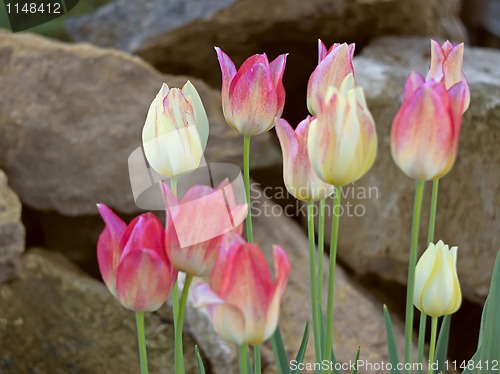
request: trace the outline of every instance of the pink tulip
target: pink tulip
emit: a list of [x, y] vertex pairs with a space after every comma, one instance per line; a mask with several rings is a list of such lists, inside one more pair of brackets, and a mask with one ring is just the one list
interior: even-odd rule
[[334, 43], [328, 51], [322, 40], [318, 40], [318, 51], [319, 61], [317, 66], [311, 75], [309, 80], [307, 94], [307, 104], [310, 114], [315, 115], [319, 109], [320, 102], [324, 101], [328, 88], [332, 86], [339, 89], [345, 77], [350, 74], [354, 75], [354, 71], [352, 61], [356, 44], [344, 44]]
[[274, 259], [276, 279], [273, 281], [264, 257], [257, 244], [245, 243], [241, 237], [234, 234], [232, 240], [226, 240], [212, 272], [209, 285], [205, 283], [199, 283], [193, 289], [194, 304], [206, 306], [213, 324], [216, 331], [223, 339], [236, 344], [258, 344], [268, 339], [274, 332], [278, 322], [280, 301], [284, 292], [290, 269], [288, 258], [285, 251], [278, 246], [274, 246]]
[[456, 84], [460, 82], [464, 83], [465, 87], [463, 93], [465, 96], [464, 101], [463, 112], [467, 111], [470, 101], [470, 92], [466, 77], [465, 76], [462, 71], [464, 48], [463, 42], [454, 46], [448, 40], [441, 45], [437, 42], [431, 39], [431, 65], [426, 77], [427, 80], [432, 79], [439, 82], [443, 82], [448, 90]]
[[137, 217], [127, 226], [110, 208], [103, 204], [98, 204], [99, 211], [106, 225], [98, 240], [97, 249], [98, 262], [102, 277], [109, 290], [120, 302], [126, 308], [135, 311], [156, 311], [167, 301], [178, 273], [172, 266], [165, 253], [165, 235], [163, 227], [158, 218], [149, 212]]
[[274, 117], [280, 117], [283, 111], [285, 100], [285, 92], [282, 80], [286, 62], [287, 54], [282, 54], [269, 64], [266, 54], [250, 56], [241, 66], [237, 72], [233, 62], [220, 48], [215, 47], [222, 73], [222, 103], [224, 115], [229, 125], [244, 135], [258, 135], [271, 129], [274, 125]]
[[225, 236], [234, 231], [241, 233], [242, 229], [242, 224], [247, 214], [247, 204], [238, 206], [232, 186], [227, 180], [223, 180], [216, 189], [206, 186], [198, 185], [191, 187], [179, 202], [164, 181], [162, 185], [162, 191], [166, 205], [167, 216], [166, 245], [167, 254], [176, 268], [193, 276], [209, 276], [211, 271], [218, 256], [221, 243]]
[[423, 77], [419, 73], [412, 72], [406, 80], [403, 103], [392, 123], [391, 140], [391, 148], [393, 159], [403, 172], [410, 177], [419, 180], [430, 180], [444, 176], [453, 166], [456, 156], [461, 122], [465, 98], [466, 84], [462, 82], [456, 84], [448, 91], [443, 83], [432, 80], [425, 82]]
[[310, 201], [314, 201], [323, 199], [331, 195], [334, 191], [334, 187], [320, 180], [312, 169], [308, 154], [307, 146], [309, 126], [313, 118], [308, 117], [299, 124], [295, 130], [290, 125], [285, 119], [276, 119], [276, 131], [281, 145], [283, 156], [283, 172], [285, 185], [290, 194], [299, 200]]

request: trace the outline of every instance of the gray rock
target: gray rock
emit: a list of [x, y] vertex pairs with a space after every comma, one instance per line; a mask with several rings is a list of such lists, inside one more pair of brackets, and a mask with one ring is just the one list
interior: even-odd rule
[[[34, 249], [27, 252], [22, 259], [22, 272], [19, 279], [0, 287], [0, 340], [5, 343], [0, 347], [0, 372], [7, 374], [30, 373], [90, 373], [94, 374], [123, 373], [135, 374], [140, 372], [134, 313], [125, 309], [116, 301], [103, 284], [82, 274], [61, 256], [44, 250]], [[174, 334], [172, 324], [161, 320], [156, 314], [150, 313], [145, 315], [149, 368], [151, 373], [172, 372], [174, 357], [173, 340]], [[198, 373], [194, 355], [194, 341], [190, 335], [186, 334], [184, 340], [187, 373]]]
[[420, 35], [440, 35], [462, 40], [465, 36], [464, 28], [459, 20], [460, 1], [418, 0], [403, 1], [389, 0], [322, 0], [306, 1], [284, 0], [265, 1], [245, 0], [219, 0], [215, 1], [195, 0], [154, 0], [146, 2], [139, 2], [132, 0], [119, 0], [98, 9], [95, 13], [68, 20], [66, 24], [68, 33], [77, 41], [84, 41], [107, 47], [113, 47], [140, 55], [163, 71], [170, 72], [180, 71], [202, 77], [211, 83], [219, 80], [218, 68], [212, 45], [218, 45], [229, 51], [238, 62], [252, 54], [268, 50], [275, 50], [283, 48], [283, 52], [292, 52], [298, 55], [305, 53], [315, 61], [316, 57], [305, 52], [309, 44], [314, 53], [314, 42], [317, 37], [338, 41], [348, 40], [363, 43], [377, 36], [389, 34]]
[[[401, 102], [404, 81], [411, 69], [425, 74], [430, 60], [430, 41], [426, 38], [383, 38], [370, 45], [354, 61], [358, 84], [364, 87], [368, 103], [376, 121], [379, 138], [378, 156], [373, 168], [367, 175], [346, 190], [347, 196], [344, 204], [351, 203], [351, 217], [344, 216], [341, 220], [339, 257], [359, 275], [376, 274], [384, 279], [406, 284], [407, 265], [410, 242], [410, 231], [414, 189], [414, 181], [405, 176], [395, 165], [390, 154], [390, 131], [392, 120]], [[500, 244], [500, 176], [498, 170], [500, 159], [498, 144], [500, 140], [500, 74], [498, 68], [500, 61], [500, 52], [493, 50], [465, 47], [464, 70], [471, 89], [471, 104], [463, 119], [457, 160], [451, 172], [440, 181], [438, 208], [435, 239], [459, 246], [458, 270], [464, 296], [471, 300], [480, 302], [484, 300], [489, 288], [494, 258]], [[426, 243], [431, 187], [431, 183], [427, 183], [423, 208], [419, 251], [423, 252]], [[363, 216], [358, 218], [353, 211], [356, 205]]]
[[[0, 161], [0, 165], [9, 176], [11, 185], [24, 203], [36, 209], [56, 211], [65, 215], [96, 214], [95, 203], [104, 202], [124, 213], [138, 212], [132, 196], [127, 163], [130, 153], [141, 144], [141, 133], [150, 103], [164, 81], [174, 87], [182, 86], [188, 78], [162, 75], [141, 60], [113, 50], [95, 48], [89, 45], [70, 45], [27, 34], [12, 34], [0, 32]], [[210, 122], [210, 138], [205, 156], [209, 162], [223, 162], [242, 163], [242, 137], [225, 123], [221, 108], [221, 95], [200, 81], [193, 80], [204, 102]], [[255, 138], [252, 145], [256, 158], [252, 165], [257, 167], [276, 162], [278, 156], [269, 140], [269, 133]]]
[[24, 250], [25, 242], [25, 232], [24, 227], [21, 221], [21, 204], [18, 197], [9, 187], [7, 183], [7, 178], [4, 172], [0, 169], [0, 283], [13, 278], [17, 276], [19, 271], [19, 257]]

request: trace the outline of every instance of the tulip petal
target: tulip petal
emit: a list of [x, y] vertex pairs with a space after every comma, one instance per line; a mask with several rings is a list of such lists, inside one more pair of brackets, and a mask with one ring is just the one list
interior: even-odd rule
[[153, 250], [145, 248], [131, 250], [127, 252], [120, 262], [117, 273], [117, 292], [118, 298], [125, 308], [135, 311], [156, 311], [165, 303], [169, 296], [176, 277], [174, 277], [174, 271], [160, 255]]
[[428, 72], [426, 78], [426, 80], [432, 79], [438, 82], [442, 80], [444, 76], [444, 74], [442, 66], [445, 59], [445, 55], [440, 44], [432, 39], [431, 42], [431, 64]]
[[425, 81], [422, 75], [416, 72], [412, 71], [409, 75], [405, 83], [404, 90], [403, 101], [408, 100], [411, 96], [424, 82]]
[[460, 43], [451, 49], [446, 55], [446, 57], [443, 63], [444, 82], [447, 89], [454, 85], [462, 80], [462, 68], [464, 52], [464, 44]]
[[280, 55], [274, 60], [269, 64], [270, 72], [276, 90], [277, 96], [277, 102], [278, 110], [275, 117], [280, 117], [283, 112], [285, 101], [285, 90], [282, 81], [288, 54]]
[[192, 83], [188, 80], [181, 90], [189, 102], [192, 106], [194, 111], [195, 121], [197, 128], [199, 132], [200, 142], [203, 150], [205, 150], [208, 139], [209, 133], [209, 123], [207, 115], [201, 99], [196, 89]]
[[278, 95], [274, 86], [269, 67], [262, 63], [256, 63], [241, 74], [242, 68], [237, 74], [231, 83], [230, 92], [230, 97], [233, 123], [237, 130], [244, 135], [257, 135], [266, 131], [274, 126], [274, 119], [278, 111]]
[[148, 212], [136, 217], [128, 226], [123, 235], [121, 245], [124, 246], [122, 257], [126, 256], [128, 252], [142, 248], [147, 248], [156, 252], [161, 257], [165, 257], [164, 247], [165, 239], [165, 232], [161, 221], [152, 213]]
[[222, 51], [219, 47], [214, 47], [216, 51], [222, 74], [222, 94], [223, 98], [226, 97], [229, 91], [229, 87], [232, 80], [236, 74], [237, 71], [235, 65], [228, 55]]
[[123, 248], [120, 244], [123, 235], [127, 227], [124, 221], [119, 218], [111, 209], [104, 204], [98, 204], [97, 206], [100, 214], [104, 221], [106, 226], [102, 233], [100, 234], [97, 245], [97, 256], [99, 267], [103, 280], [110, 291], [116, 297], [116, 273]]
[[324, 43], [320, 40], [322, 39], [318, 39], [318, 64], [327, 56], [328, 52], [328, 50]]

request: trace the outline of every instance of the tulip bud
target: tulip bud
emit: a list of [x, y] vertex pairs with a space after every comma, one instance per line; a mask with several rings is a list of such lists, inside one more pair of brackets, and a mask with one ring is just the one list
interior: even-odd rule
[[281, 247], [274, 246], [274, 259], [276, 279], [273, 281], [264, 257], [258, 246], [254, 244], [244, 242], [242, 237], [236, 236], [229, 247], [223, 247], [211, 274], [210, 285], [201, 282], [193, 288], [193, 295], [196, 306], [206, 306], [213, 325], [216, 331], [223, 339], [236, 344], [259, 344], [271, 337], [277, 326], [279, 314], [279, 304], [285, 289], [290, 268], [288, 258], [285, 251]]
[[401, 107], [393, 120], [391, 134], [391, 150], [394, 161], [403, 172], [410, 177], [419, 180], [430, 180], [444, 176], [453, 166], [456, 156], [463, 109], [465, 84], [461, 82], [454, 85], [448, 92], [443, 83], [439, 83], [432, 80], [425, 82], [422, 76], [417, 73], [412, 72], [406, 82], [403, 102]]
[[106, 225], [98, 240], [97, 251], [98, 262], [102, 277], [109, 290], [120, 302], [126, 308], [135, 311], [156, 311], [167, 301], [178, 273], [172, 266], [165, 253], [165, 234], [161, 223], [157, 217], [150, 213], [143, 214], [135, 218], [128, 226], [104, 204], [98, 204], [99, 211]]
[[194, 86], [188, 81], [181, 90], [174, 88], [170, 89], [165, 83], [150, 106], [142, 133], [142, 139], [146, 158], [153, 169], [162, 176], [171, 177], [196, 169], [200, 164], [207, 141], [209, 128], [207, 116], [201, 100]]
[[470, 102], [470, 92], [466, 77], [465, 76], [462, 71], [464, 48], [464, 44], [461, 43], [454, 46], [448, 41], [447, 41], [441, 45], [435, 41], [431, 39], [431, 64], [425, 80], [433, 79], [438, 82], [443, 82], [448, 90], [456, 84], [462, 82], [465, 86], [463, 93], [465, 95], [464, 100], [463, 111], [462, 113], [466, 111]]
[[317, 66], [311, 75], [308, 83], [307, 96], [307, 104], [309, 112], [313, 115], [317, 114], [320, 104], [325, 98], [329, 87], [334, 87], [339, 89], [345, 77], [350, 74], [354, 75], [354, 71], [352, 63], [355, 48], [355, 44], [344, 44], [334, 43], [328, 51], [322, 40], [318, 40], [318, 51], [319, 61]]
[[190, 188], [179, 202], [173, 194], [165, 182], [161, 184], [163, 194], [166, 206], [167, 217], [166, 246], [167, 254], [176, 269], [191, 275], [200, 277], [209, 276], [211, 271], [218, 256], [220, 247], [225, 235], [231, 235], [235, 231], [241, 234], [242, 230], [242, 224], [247, 214], [247, 205], [238, 205], [234, 193], [232, 186], [228, 181], [224, 179], [216, 189], [207, 186], [197, 185]]
[[341, 186], [351, 183], [359, 179], [371, 168], [376, 156], [377, 140], [375, 124], [370, 112], [367, 107], [362, 87], [354, 87], [354, 76], [350, 73], [343, 81], [339, 90], [331, 86], [326, 95], [325, 101], [321, 103], [316, 118], [309, 126], [308, 143], [308, 155], [315, 172], [320, 179], [329, 184]]
[[320, 180], [312, 169], [309, 159], [307, 147], [308, 134], [309, 128], [312, 118], [309, 116], [299, 124], [295, 130], [290, 125], [285, 119], [276, 119], [276, 131], [281, 145], [283, 156], [283, 172], [285, 185], [289, 193], [299, 200], [310, 201], [314, 201], [323, 199], [331, 195], [334, 191], [334, 187]]
[[441, 241], [436, 244], [430, 243], [428, 248], [423, 254], [416, 265], [415, 274], [414, 305], [422, 312], [433, 317], [438, 317], [451, 314], [457, 311], [461, 304], [462, 297], [456, 269], [457, 253], [457, 247], [450, 248]]
[[285, 92], [282, 81], [287, 55], [283, 53], [270, 63], [265, 54], [252, 56], [245, 61], [237, 72], [233, 62], [220, 48], [215, 47], [222, 73], [222, 104], [224, 115], [228, 124], [243, 135], [257, 135], [272, 129], [275, 117], [280, 117], [283, 111], [285, 100]]

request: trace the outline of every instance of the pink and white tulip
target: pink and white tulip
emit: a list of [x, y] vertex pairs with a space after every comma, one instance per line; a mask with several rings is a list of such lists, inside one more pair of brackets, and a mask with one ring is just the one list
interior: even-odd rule
[[329, 184], [337, 186], [342, 186], [354, 182], [363, 176], [372, 166], [376, 157], [377, 145], [377, 138], [374, 120], [367, 106], [362, 88], [355, 86], [353, 75], [349, 74], [344, 79], [339, 89], [330, 87], [323, 102], [320, 102], [319, 110], [315, 120], [309, 125], [308, 144], [308, 154], [314, 171], [320, 179]]
[[283, 111], [285, 100], [285, 91], [282, 81], [287, 55], [283, 54], [277, 57], [274, 61], [270, 62], [265, 54], [257, 54], [248, 58], [237, 71], [234, 62], [220, 48], [215, 47], [222, 73], [222, 105], [224, 114], [228, 124], [243, 135], [257, 135], [272, 129], [275, 117], [280, 117]]
[[233, 240], [226, 240], [212, 272], [210, 279], [210, 284], [200, 283], [193, 288], [193, 295], [196, 306], [206, 306], [215, 330], [223, 339], [239, 345], [246, 344], [259, 344], [272, 336], [278, 324], [280, 301], [284, 292], [290, 269], [288, 258], [285, 251], [278, 246], [274, 246], [274, 260], [276, 279], [273, 281], [264, 257], [257, 244], [247, 243], [239, 236], [235, 234]]
[[165, 252], [165, 234], [163, 226], [157, 217], [150, 213], [146, 213], [137, 217], [127, 226], [110, 208], [103, 204], [98, 204], [98, 209], [105, 222], [106, 226], [99, 238], [97, 246], [97, 254], [100, 271], [106, 286], [125, 308], [138, 312], [158, 310], [168, 299], [177, 276], [177, 272], [172, 266]]
[[425, 80], [433, 79], [438, 82], [443, 82], [447, 90], [449, 90], [456, 84], [462, 82], [465, 87], [463, 94], [465, 95], [464, 99], [463, 112], [467, 111], [470, 101], [470, 90], [465, 76], [462, 71], [464, 51], [464, 44], [462, 43], [454, 45], [448, 41], [444, 42], [441, 46], [438, 42], [431, 40], [431, 64]]
[[247, 204], [238, 205], [231, 183], [224, 179], [217, 188], [200, 185], [192, 186], [179, 202], [164, 181], [161, 185], [166, 206], [167, 218], [166, 243], [167, 255], [177, 269], [193, 276], [204, 277], [209, 275], [219, 254], [219, 250], [225, 235], [231, 235], [235, 231], [241, 234], [242, 230], [242, 224], [247, 214]]
[[466, 104], [465, 100], [467, 87], [464, 82], [460, 82], [451, 87], [448, 92], [444, 83], [432, 80], [426, 81], [420, 74], [412, 72], [406, 80], [403, 102], [401, 107], [393, 120], [391, 134], [391, 150], [394, 161], [403, 172], [410, 177], [419, 180], [430, 180], [442, 177], [452, 168], [456, 157], [463, 109]]
[[350, 74], [354, 75], [354, 71], [352, 61], [356, 44], [337, 43], [333, 44], [328, 51], [322, 40], [318, 40], [318, 53], [319, 61], [317, 66], [311, 75], [308, 83], [307, 96], [307, 104], [309, 112], [314, 115], [318, 112], [320, 104], [325, 98], [329, 87], [332, 86], [339, 89], [345, 77]]
[[142, 138], [145, 156], [153, 169], [161, 175], [168, 178], [194, 170], [199, 166], [208, 140], [209, 126], [208, 119], [201, 98], [193, 85], [188, 81], [181, 90], [177, 88], [170, 88], [164, 83], [150, 106], [142, 133]]
[[289, 193], [299, 200], [310, 201], [315, 201], [323, 199], [331, 195], [334, 191], [334, 187], [322, 181], [312, 169], [308, 154], [307, 146], [309, 126], [313, 118], [309, 116], [299, 124], [295, 130], [290, 125], [285, 119], [276, 119], [276, 131], [280, 142], [283, 155], [283, 172], [285, 185]]

